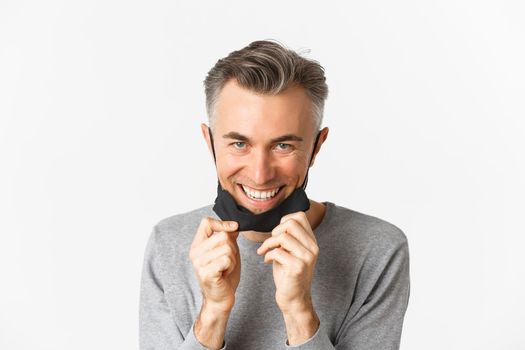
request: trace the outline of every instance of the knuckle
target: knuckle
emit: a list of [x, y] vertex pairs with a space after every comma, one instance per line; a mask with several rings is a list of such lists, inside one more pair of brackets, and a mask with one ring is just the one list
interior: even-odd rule
[[300, 211], [298, 212], [297, 212], [290, 214], [290, 218], [294, 220], [300, 220], [304, 214], [304, 212]]
[[226, 247], [226, 253], [232, 255], [230, 256], [234, 256], [236, 253], [236, 248], [231, 244], [227, 244]]
[[200, 268], [202, 264], [201, 262], [201, 258], [199, 257], [194, 257], [193, 261], [192, 259], [192, 264], [195, 266], [193, 267]]
[[204, 222], [207, 228], [208, 227], [213, 229], [214, 224], [216, 220], [214, 218], [210, 217], [206, 217], [204, 218], [205, 222]]
[[206, 280], [206, 273], [205, 269], [201, 268], [197, 268], [199, 269], [196, 269], [197, 275], [200, 281], [201, 280]]
[[203, 217], [200, 222], [197, 231], [197, 236], [200, 232], [201, 233], [204, 231], [206, 231], [206, 229], [209, 225], [208, 221], [209, 219], [209, 217]]
[[190, 261], [192, 261], [194, 263], [198, 261], [200, 257], [200, 256], [196, 250], [191, 250], [189, 254]]
[[227, 255], [231, 254], [231, 247], [227, 244], [220, 246], [220, 250], [221, 256], [223, 255], [227, 256]]
[[282, 217], [280, 222], [283, 223], [287, 221], [291, 218], [293, 214], [288, 214]]
[[310, 252], [306, 253], [305, 259], [308, 264], [314, 263], [315, 259], [314, 255]]
[[291, 219], [287, 220], [284, 224], [287, 229], [295, 229], [297, 227], [297, 223], [294, 219]]
[[225, 267], [229, 267], [231, 265], [233, 261], [228, 255], [224, 255], [223, 258], [222, 257]]

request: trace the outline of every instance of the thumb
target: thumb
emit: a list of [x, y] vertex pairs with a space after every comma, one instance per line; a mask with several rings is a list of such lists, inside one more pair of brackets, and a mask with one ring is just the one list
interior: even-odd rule
[[[224, 227], [226, 231], [231, 232], [238, 229], [238, 223], [235, 221], [224, 221], [223, 223], [225, 227]], [[237, 230], [236, 232], [238, 232]]]

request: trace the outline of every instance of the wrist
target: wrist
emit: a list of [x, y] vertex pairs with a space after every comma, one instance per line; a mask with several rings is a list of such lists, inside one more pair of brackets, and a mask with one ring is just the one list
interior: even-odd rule
[[219, 349], [223, 346], [225, 337], [226, 329], [230, 314], [230, 312], [224, 311], [220, 308], [214, 307], [214, 305], [203, 303], [201, 310], [198, 316], [193, 330], [196, 338], [204, 347], [212, 349]]
[[232, 309], [233, 309], [235, 302], [235, 296], [231, 297], [233, 298], [228, 298], [228, 300], [222, 300], [219, 302], [211, 300], [208, 298], [203, 294], [202, 303], [202, 305], [201, 309], [207, 309], [205, 310], [216, 312], [216, 313], [225, 315], [226, 314], [230, 314]]
[[289, 311], [283, 314], [283, 316], [286, 327], [289, 345], [298, 345], [303, 343], [310, 339], [317, 331], [320, 325], [320, 321], [313, 307], [312, 308], [293, 311]]
[[314, 309], [311, 297], [308, 295], [304, 295], [303, 297], [292, 302], [289, 301], [285, 303], [278, 304], [279, 308], [284, 315], [290, 315], [305, 314], [310, 312]]

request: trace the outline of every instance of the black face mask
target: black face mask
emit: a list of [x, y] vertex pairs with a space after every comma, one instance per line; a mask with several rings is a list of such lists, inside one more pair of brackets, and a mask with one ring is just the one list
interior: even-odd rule
[[[225, 221], [236, 221], [239, 225], [239, 231], [246, 231], [253, 230], [259, 232], [270, 232], [279, 224], [282, 217], [286, 215], [300, 211], [307, 211], [310, 207], [310, 202], [304, 191], [306, 187], [308, 178], [308, 169], [302, 185], [294, 190], [285, 200], [275, 207], [265, 212], [258, 214], [254, 214], [246, 208], [241, 206], [236, 203], [232, 195], [227, 191], [223, 189], [218, 181], [217, 195], [213, 209], [220, 218]], [[318, 131], [309, 164], [310, 165], [319, 139], [320, 133]], [[208, 127], [211, 141], [214, 160], [216, 160], [212, 134]]]

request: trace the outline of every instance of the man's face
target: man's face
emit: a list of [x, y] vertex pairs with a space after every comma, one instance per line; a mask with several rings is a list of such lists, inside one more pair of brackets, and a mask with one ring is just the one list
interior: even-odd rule
[[[216, 164], [218, 176], [221, 186], [231, 194], [237, 203], [256, 214], [264, 212], [279, 204], [303, 183], [315, 142], [314, 133], [315, 123], [311, 113], [311, 102], [304, 89], [299, 87], [291, 88], [275, 96], [259, 94], [240, 87], [233, 78], [224, 85], [216, 104], [213, 137], [216, 156]], [[207, 125], [202, 124], [202, 131], [210, 147]], [[325, 140], [328, 129], [324, 128], [318, 146]]]

